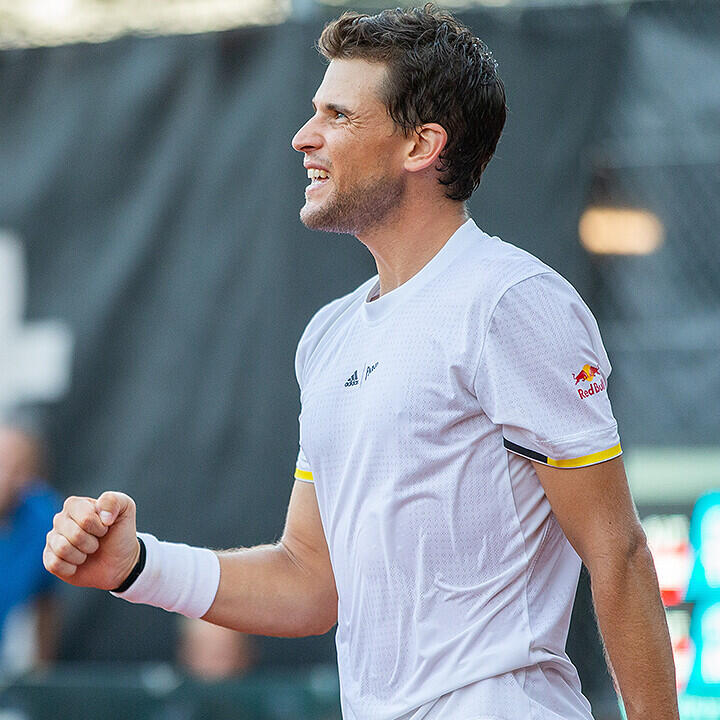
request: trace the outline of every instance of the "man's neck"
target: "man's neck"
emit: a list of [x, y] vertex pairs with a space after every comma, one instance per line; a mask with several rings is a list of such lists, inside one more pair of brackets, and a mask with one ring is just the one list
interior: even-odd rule
[[400, 212], [388, 222], [370, 232], [358, 235], [358, 239], [366, 245], [375, 258], [380, 284], [380, 295], [386, 294], [404, 283], [420, 271], [442, 248], [453, 234], [468, 218], [464, 203], [453, 203], [421, 212]]

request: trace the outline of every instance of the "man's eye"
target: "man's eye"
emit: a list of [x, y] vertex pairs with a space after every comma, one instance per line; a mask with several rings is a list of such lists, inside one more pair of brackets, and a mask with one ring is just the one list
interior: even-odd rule
[[345, 119], [346, 117], [346, 115], [344, 113], [337, 111], [334, 112], [335, 119]]

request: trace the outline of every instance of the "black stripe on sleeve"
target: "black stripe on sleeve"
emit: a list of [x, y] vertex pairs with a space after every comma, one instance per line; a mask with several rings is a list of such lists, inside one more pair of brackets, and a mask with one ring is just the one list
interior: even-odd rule
[[525, 448], [510, 441], [507, 438], [503, 437], [503, 442], [504, 446], [507, 450], [532, 460], [546, 464], [548, 464], [548, 457], [532, 450]]

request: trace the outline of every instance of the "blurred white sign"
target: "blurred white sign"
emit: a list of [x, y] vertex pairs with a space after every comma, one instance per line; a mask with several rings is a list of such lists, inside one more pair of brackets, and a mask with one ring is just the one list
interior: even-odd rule
[[[707, 584], [713, 588], [720, 588], [720, 505], [715, 505], [707, 510], [703, 516], [701, 527], [700, 559], [704, 567]], [[718, 646], [720, 649], [720, 633]], [[718, 671], [720, 676], [720, 665]]]
[[287, 19], [291, 9], [291, 0], [151, 0], [21, 0], [0, 0], [0, 48], [52, 45], [81, 41], [100, 42], [126, 33], [162, 34], [211, 32], [247, 25], [278, 23]]
[[55, 320], [36, 321], [31, 323], [24, 323], [26, 292], [26, 268], [23, 246], [17, 238], [6, 232], [0, 231], [0, 413], [21, 403], [56, 400], [66, 392], [70, 380], [73, 340], [71, 331], [65, 323]]
[[689, 539], [689, 518], [679, 514], [669, 515], [655, 515], [645, 518], [642, 522], [654, 561], [663, 601], [666, 606], [672, 606], [684, 602], [693, 565], [693, 556]]

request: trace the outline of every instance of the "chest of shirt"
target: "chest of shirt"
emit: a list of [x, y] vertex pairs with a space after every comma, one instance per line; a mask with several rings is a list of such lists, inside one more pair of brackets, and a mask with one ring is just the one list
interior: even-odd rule
[[427, 324], [405, 318], [401, 312], [394, 323], [386, 322], [379, 327], [366, 324], [359, 318], [333, 333], [328, 334], [317, 347], [309, 364], [302, 391], [301, 442], [315, 473], [323, 464], [339, 462], [361, 448], [368, 454], [376, 443], [389, 448], [402, 444], [406, 452], [411, 451], [412, 442], [442, 443], [450, 432], [466, 419], [482, 412], [472, 391], [476, 347], [458, 327]]

